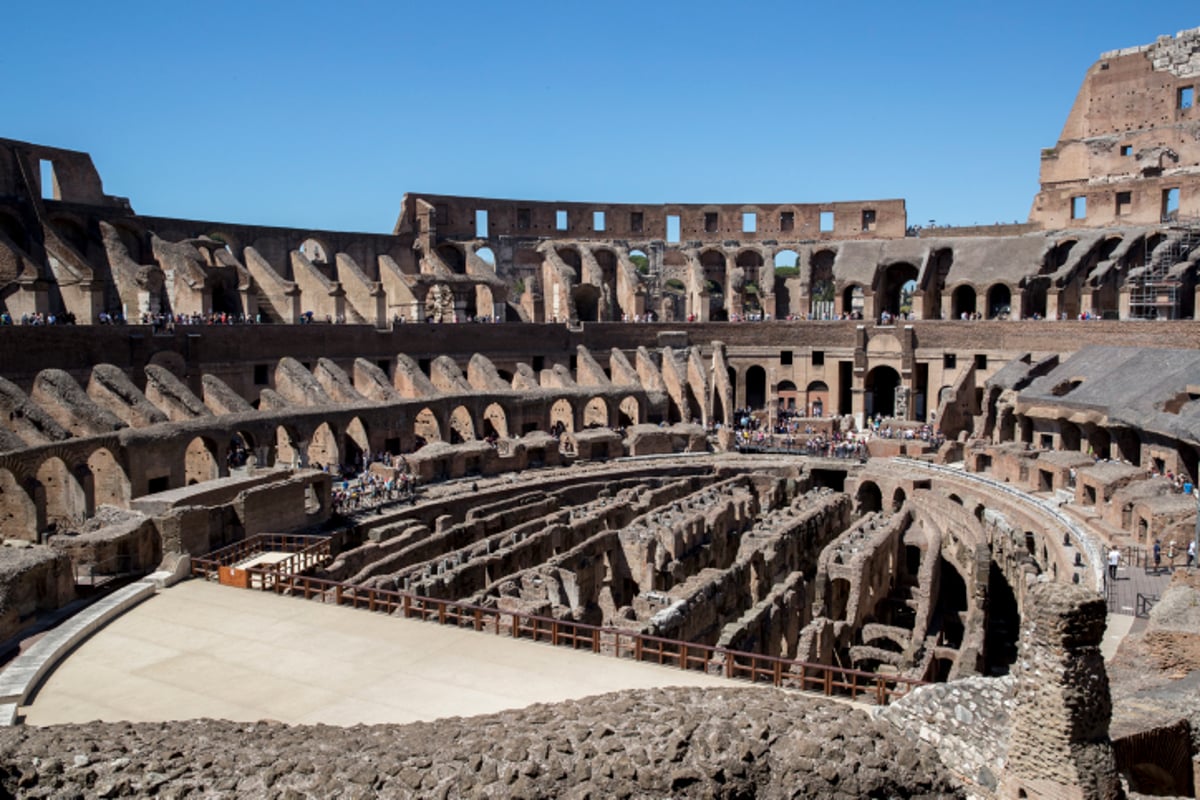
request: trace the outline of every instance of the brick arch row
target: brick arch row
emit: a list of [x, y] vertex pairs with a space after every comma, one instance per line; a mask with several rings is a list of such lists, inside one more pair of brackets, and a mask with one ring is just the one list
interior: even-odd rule
[[548, 431], [560, 420], [568, 430], [637, 424], [649, 418], [650, 402], [644, 391], [574, 392], [554, 397], [471, 395], [412, 400], [369, 408], [339, 408], [210, 420], [181, 424], [172, 436], [164, 437], [161, 430], [135, 429], [112, 435], [82, 438], [0, 455], [0, 537], [28, 539], [47, 531], [78, 527], [104, 505], [128, 508], [133, 498], [235, 475], [251, 464], [305, 467], [355, 465], [368, 453], [408, 453], [431, 441], [455, 442], [496, 437], [517, 437], [534, 430]]

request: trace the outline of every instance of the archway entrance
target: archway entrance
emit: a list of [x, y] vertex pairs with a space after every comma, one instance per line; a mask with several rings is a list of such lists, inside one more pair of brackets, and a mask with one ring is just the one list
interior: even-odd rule
[[868, 373], [865, 383], [865, 409], [867, 416], [872, 417], [877, 414], [886, 417], [894, 416], [896, 411], [896, 391], [901, 385], [900, 377], [896, 370], [887, 366], [877, 366]]

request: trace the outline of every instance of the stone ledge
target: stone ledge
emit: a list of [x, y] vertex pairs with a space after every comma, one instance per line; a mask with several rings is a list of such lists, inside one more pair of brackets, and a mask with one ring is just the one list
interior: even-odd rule
[[[91, 605], [50, 631], [27, 651], [12, 661], [0, 674], [0, 725], [10, 725], [15, 723], [15, 708], [23, 704], [45, 675], [49, 673], [70, 650], [110, 621], [154, 594], [157, 588], [152, 580], [144, 579], [119, 590]], [[14, 710], [12, 714], [7, 714], [10, 704]]]

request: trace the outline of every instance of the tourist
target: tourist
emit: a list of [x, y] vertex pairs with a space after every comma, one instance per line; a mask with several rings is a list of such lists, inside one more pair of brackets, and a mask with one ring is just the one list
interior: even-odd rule
[[1187, 553], [1186, 567], [1190, 570], [1196, 559], [1197, 553], [1196, 542], [1195, 539], [1189, 542]]
[[1155, 570], [1155, 574], [1159, 574], [1161, 570], [1162, 548], [1160, 540], [1156, 538], [1153, 547], [1153, 557]]
[[1117, 572], [1119, 563], [1121, 556], [1120, 550], [1114, 546], [1108, 553], [1108, 567], [1109, 579], [1113, 581], [1117, 580]]

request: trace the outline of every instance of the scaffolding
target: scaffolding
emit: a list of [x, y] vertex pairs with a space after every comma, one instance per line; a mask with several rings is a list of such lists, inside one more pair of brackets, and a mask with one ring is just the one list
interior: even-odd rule
[[1178, 319], [1180, 314], [1181, 297], [1184, 285], [1182, 273], [1175, 268], [1187, 261], [1188, 257], [1200, 244], [1200, 218], [1182, 218], [1173, 215], [1163, 221], [1168, 223], [1166, 239], [1156, 247], [1146, 249], [1144, 266], [1132, 276], [1129, 315], [1131, 319]]

